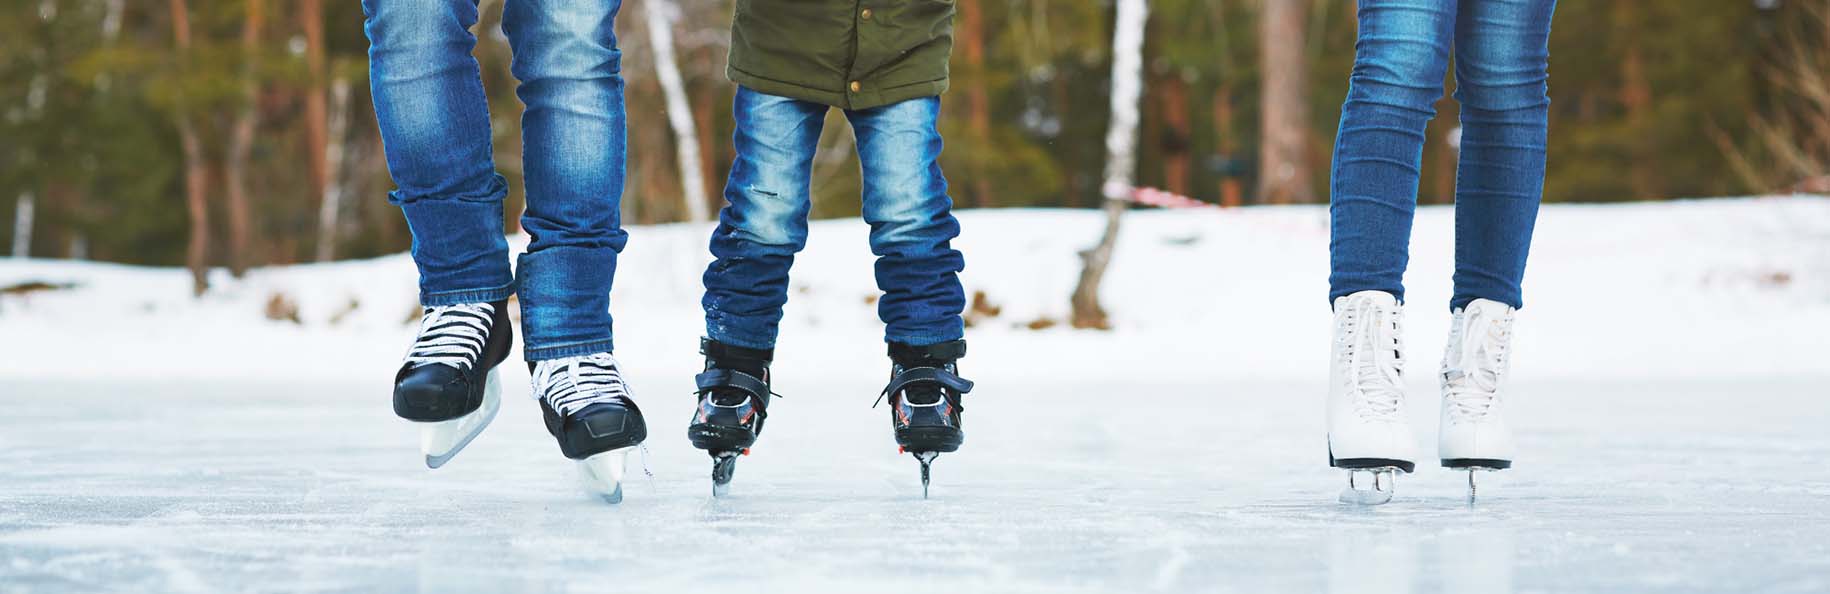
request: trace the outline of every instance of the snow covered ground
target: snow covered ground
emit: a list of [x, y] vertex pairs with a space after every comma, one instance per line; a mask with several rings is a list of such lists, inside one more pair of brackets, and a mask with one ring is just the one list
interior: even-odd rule
[[[412, 429], [391, 417], [385, 392], [415, 311], [411, 264], [405, 257], [259, 270], [193, 300], [183, 271], [48, 261], [0, 262], [0, 288], [33, 281], [74, 287], [0, 296], [0, 592], [176, 592], [839, 591], [1830, 592], [1830, 431], [1830, 199], [1768, 198], [1615, 206], [1547, 206], [1540, 223], [1516, 345], [1514, 396], [1525, 456], [1514, 470], [1487, 478], [1479, 505], [1465, 505], [1461, 476], [1431, 467], [1401, 478], [1397, 502], [1368, 510], [1334, 503], [1343, 479], [1324, 465], [1320, 419], [1326, 359], [1326, 217], [1319, 207], [1133, 213], [1104, 293], [1117, 328], [1106, 333], [1025, 326], [1062, 318], [1078, 264], [1073, 252], [1097, 238], [1093, 212], [1021, 210], [964, 213], [967, 284], [1002, 310], [975, 323], [964, 373], [981, 384], [970, 398], [967, 448], [935, 462], [934, 500], [920, 501], [915, 462], [894, 452], [882, 410], [868, 408], [885, 375], [862, 222], [819, 222], [798, 265], [776, 371], [782, 393], [768, 436], [740, 465], [732, 499], [710, 500], [706, 458], [686, 443], [705, 227], [682, 225], [634, 229], [614, 297], [620, 353], [652, 428], [646, 467], [619, 508], [580, 495], [526, 396], [525, 373], [511, 365], [504, 410], [493, 427], [448, 467], [429, 473], [419, 463]], [[1434, 365], [1446, 333], [1451, 211], [1427, 207], [1419, 217], [1410, 276], [1410, 375], [1420, 442], [1434, 446]], [[297, 305], [299, 322], [268, 320], [264, 312], [276, 294]]]

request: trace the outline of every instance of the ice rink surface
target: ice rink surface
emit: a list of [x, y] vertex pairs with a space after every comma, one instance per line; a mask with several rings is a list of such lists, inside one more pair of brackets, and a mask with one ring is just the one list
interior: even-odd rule
[[619, 508], [584, 495], [541, 423], [516, 352], [496, 423], [442, 470], [424, 469], [414, 428], [391, 414], [388, 387], [420, 313], [407, 256], [259, 269], [193, 299], [185, 271], [54, 260], [0, 261], [0, 286], [52, 287], [0, 296], [0, 593], [513, 592], [931, 592], [1336, 592], [1360, 594], [1447, 592], [1830, 593], [1830, 198], [1778, 197], [1608, 206], [1546, 205], [1540, 218], [1506, 399], [1521, 441], [1516, 468], [1485, 478], [1479, 503], [1465, 503], [1465, 477], [1433, 465], [1438, 399], [1434, 376], [1448, 329], [1453, 211], [1421, 208], [1410, 254], [1406, 340], [1411, 411], [1425, 458], [1386, 507], [1353, 508], [1335, 502], [1346, 477], [1326, 467], [1323, 415], [1329, 333], [1325, 206], [1131, 213], [1100, 299], [1115, 318], [1110, 332], [1061, 328], [1083, 249], [1103, 227], [1095, 211], [999, 210], [962, 212], [965, 289], [976, 298], [963, 374], [979, 384], [966, 400], [966, 446], [936, 461], [933, 500], [921, 500], [917, 462], [895, 452], [885, 409], [869, 407], [887, 378], [864, 223], [820, 220], [796, 264], [773, 375], [779, 398], [758, 448], [740, 463], [730, 499], [710, 499], [709, 459], [687, 443], [706, 227], [633, 227], [613, 295], [618, 353], [650, 425], [645, 477], [640, 456]]
[[[691, 395], [638, 391], [651, 427], [646, 479], [635, 456], [627, 502], [613, 508], [581, 494], [525, 395], [524, 375], [512, 375], [497, 423], [446, 468], [430, 472], [420, 464], [411, 427], [393, 418], [377, 383], [177, 384], [12, 383], [34, 398], [9, 398], [0, 422], [0, 592], [1064, 592], [1821, 592], [1830, 590], [1830, 432], [1830, 405], [1819, 381], [1784, 380], [1519, 384], [1523, 456], [1515, 470], [1485, 477], [1482, 500], [1469, 507], [1461, 475], [1426, 464], [1400, 480], [1397, 501], [1376, 509], [1335, 503], [1344, 479], [1324, 466], [1316, 383], [1155, 384], [1143, 377], [1102, 385], [988, 379], [968, 402], [968, 445], [936, 461], [933, 499], [921, 501], [915, 461], [895, 454], [882, 409], [868, 409], [875, 376], [794, 380], [754, 455], [741, 461], [732, 498], [709, 498], [708, 460], [683, 439]], [[1435, 399], [1425, 383], [1412, 391], [1421, 439], [1431, 439]], [[635, 386], [685, 383], [635, 373]], [[1093, 415], [1091, 405], [1112, 398], [1127, 404]]]

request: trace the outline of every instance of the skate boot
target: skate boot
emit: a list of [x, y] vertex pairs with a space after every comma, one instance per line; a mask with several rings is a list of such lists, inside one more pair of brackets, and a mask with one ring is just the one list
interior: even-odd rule
[[395, 378], [392, 403], [397, 416], [420, 425], [420, 448], [427, 466], [438, 469], [470, 443], [494, 418], [499, 408], [500, 384], [496, 368], [509, 354], [513, 332], [504, 301], [489, 303], [426, 307], [418, 335]]
[[964, 441], [961, 397], [972, 390], [973, 383], [958, 376], [957, 360], [966, 354], [966, 342], [960, 340], [920, 347], [897, 343], [890, 343], [889, 354], [893, 363], [891, 380], [880, 396], [889, 399], [893, 431], [900, 451], [912, 454], [920, 462], [924, 499], [928, 496], [931, 463], [939, 454], [956, 451]]
[[1391, 294], [1381, 291], [1363, 291], [1335, 299], [1329, 399], [1327, 405], [1329, 465], [1349, 471], [1349, 485], [1339, 498], [1344, 503], [1374, 505], [1388, 502], [1393, 495], [1393, 484], [1396, 474], [1413, 472], [1416, 444], [1405, 406], [1406, 402], [1402, 380], [1402, 307]]
[[556, 439], [563, 455], [578, 462], [579, 473], [586, 490], [613, 504], [622, 501], [621, 483], [625, 475], [627, 454], [646, 439], [646, 426], [643, 416], [632, 400], [617, 363], [609, 352], [530, 363], [535, 398], [539, 400], [547, 428]]
[[1494, 471], [1509, 468], [1515, 455], [1513, 434], [1505, 418], [1502, 385], [1509, 369], [1510, 339], [1515, 310], [1506, 304], [1484, 299], [1477, 299], [1455, 313], [1441, 371], [1442, 401], [1440, 423], [1439, 452], [1442, 465], [1447, 468], [1468, 470], [1469, 502], [1475, 499], [1477, 489], [1475, 475], [1476, 471]]
[[702, 338], [700, 352], [706, 357], [704, 371], [696, 376], [698, 407], [687, 433], [693, 447], [705, 450], [713, 459], [712, 482], [713, 495], [718, 498], [727, 494], [738, 456], [747, 454], [762, 430], [771, 396], [769, 367], [773, 356], [773, 349], [749, 349]]

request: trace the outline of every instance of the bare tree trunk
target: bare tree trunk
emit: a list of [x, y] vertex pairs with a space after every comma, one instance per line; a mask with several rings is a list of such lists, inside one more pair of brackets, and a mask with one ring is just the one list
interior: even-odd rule
[[[1212, 99], [1216, 130], [1219, 135], [1220, 152], [1230, 160], [1236, 161], [1239, 157], [1238, 139], [1235, 130], [1235, 108], [1232, 98], [1232, 88], [1230, 84], [1222, 83]], [[1227, 207], [1235, 207], [1243, 205], [1243, 188], [1236, 171], [1229, 168], [1220, 182], [1221, 198], [1221, 205]]]
[[1173, 72], [1163, 78], [1160, 108], [1165, 128], [1160, 142], [1163, 152], [1163, 161], [1166, 191], [1179, 195], [1189, 195], [1189, 179], [1191, 168], [1192, 127], [1188, 106], [1188, 85], [1178, 72]]
[[[207, 252], [210, 241], [210, 232], [208, 220], [207, 189], [208, 170], [202, 152], [201, 142], [188, 113], [188, 105], [180, 96], [176, 119], [185, 166], [185, 182], [190, 231], [187, 253], [187, 266], [192, 274], [194, 295], [201, 296], [208, 288]], [[186, 0], [169, 0], [174, 40], [182, 69], [189, 62], [188, 55], [191, 44], [191, 31]]]
[[1262, 122], [1258, 200], [1267, 203], [1314, 202], [1307, 150], [1309, 131], [1307, 103], [1305, 24], [1306, 0], [1265, 0], [1261, 14], [1260, 42], [1264, 80], [1261, 101]]
[[[1626, 54], [1620, 65], [1621, 86], [1618, 92], [1619, 100], [1624, 107], [1629, 128], [1637, 131], [1649, 121], [1652, 95], [1646, 72], [1641, 40], [1629, 32], [1626, 41]], [[1633, 157], [1628, 176], [1636, 199], [1649, 199], [1657, 197], [1659, 193], [1656, 168], [1656, 155], [1642, 144], [1632, 146]], [[1629, 0], [1618, 0], [1613, 4], [1618, 25], [1628, 25], [1637, 7]]]
[[672, 0], [648, 0], [644, 8], [657, 74], [666, 102], [668, 119], [675, 135], [676, 157], [681, 179], [682, 192], [689, 220], [696, 222], [708, 221], [709, 216], [703, 172], [698, 169], [701, 159], [696, 126], [675, 53], [671, 17], [677, 9]]
[[332, 101], [329, 124], [329, 140], [325, 146], [326, 177], [325, 189], [320, 203], [318, 236], [315, 248], [315, 261], [328, 262], [334, 258], [344, 186], [341, 182], [350, 106], [351, 85], [347, 79], [339, 78], [331, 83]]
[[30, 192], [24, 192], [16, 200], [15, 216], [11, 252], [11, 256], [15, 258], [30, 258], [30, 247], [32, 240], [35, 204], [35, 195]]
[[1110, 323], [1098, 299], [1099, 286], [1108, 267], [1120, 228], [1121, 217], [1130, 203], [1136, 159], [1137, 130], [1142, 87], [1142, 49], [1148, 6], [1146, 0], [1118, 0], [1114, 33], [1110, 104], [1111, 116], [1105, 143], [1108, 155], [1102, 189], [1106, 222], [1100, 243], [1081, 253], [1084, 266], [1071, 299], [1071, 325], [1076, 328], [1110, 328]]
[[305, 52], [309, 81], [304, 99], [304, 116], [306, 127], [306, 152], [313, 196], [323, 197], [334, 182], [328, 176], [327, 147], [329, 140], [326, 99], [326, 47], [323, 17], [322, 0], [300, 0], [298, 16], [304, 33], [306, 48]]
[[230, 234], [230, 252], [229, 263], [231, 274], [238, 278], [244, 273], [253, 257], [250, 245], [252, 226], [247, 187], [247, 166], [259, 117], [259, 90], [256, 75], [257, 61], [264, 10], [264, 0], [246, 0], [246, 13], [241, 36], [244, 63], [240, 75], [241, 94], [245, 102], [232, 127], [226, 162], [226, 187]]
[[[984, 74], [984, 31], [981, 0], [959, 0], [959, 29], [957, 33], [970, 84], [965, 85], [966, 102], [973, 142], [979, 147], [992, 147], [990, 136], [990, 109]], [[972, 195], [970, 203], [981, 208], [989, 206], [992, 196], [991, 179], [983, 160], [978, 160], [972, 168]]]

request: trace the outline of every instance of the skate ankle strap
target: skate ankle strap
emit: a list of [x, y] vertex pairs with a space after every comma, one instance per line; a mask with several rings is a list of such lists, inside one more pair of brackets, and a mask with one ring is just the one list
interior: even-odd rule
[[955, 374], [943, 368], [931, 367], [918, 367], [905, 369], [894, 377], [882, 394], [886, 395], [896, 393], [913, 384], [926, 383], [938, 384], [961, 394], [969, 393], [974, 386], [974, 382], [961, 378]]
[[760, 379], [743, 372], [729, 369], [711, 369], [695, 376], [698, 392], [704, 394], [715, 389], [725, 388], [739, 390], [747, 393], [754, 397], [758, 402], [764, 402], [771, 393], [769, 385]]

